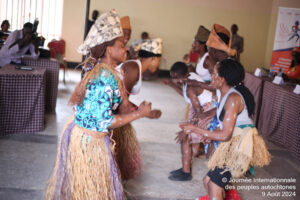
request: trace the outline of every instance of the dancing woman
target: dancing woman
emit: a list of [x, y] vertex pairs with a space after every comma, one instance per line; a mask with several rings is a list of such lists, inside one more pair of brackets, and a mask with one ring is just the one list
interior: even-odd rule
[[270, 160], [270, 155], [265, 144], [263, 139], [259, 136], [257, 130], [254, 126], [250, 116], [254, 114], [255, 103], [253, 96], [247, 88], [243, 84], [245, 74], [243, 66], [238, 62], [231, 59], [226, 59], [221, 62], [216, 64], [213, 70], [212, 77], [212, 87], [221, 91], [221, 100], [217, 110], [217, 116], [220, 123], [220, 129], [212, 131], [205, 130], [189, 124], [182, 124], [181, 126], [186, 134], [194, 133], [198, 134], [202, 141], [207, 142], [211, 140], [219, 141], [221, 142], [216, 150], [213, 154], [208, 163], [209, 171], [206, 177], [203, 179], [204, 185], [208, 193], [210, 199], [220, 200], [223, 199], [224, 193], [224, 189], [232, 177], [235, 178], [242, 176], [247, 171], [251, 165], [261, 167], [269, 164]]
[[115, 114], [115, 111], [120, 104], [124, 95], [123, 86], [115, 69], [118, 64], [125, 61], [126, 57], [126, 52], [123, 41], [123, 34], [119, 18], [115, 10], [113, 10], [100, 16], [91, 29], [83, 45], [79, 46], [79, 51], [85, 55], [89, 53], [95, 58], [101, 58], [100, 62], [86, 62], [85, 68], [89, 68], [81, 81], [76, 87], [70, 99], [71, 105], [74, 105], [75, 113], [66, 124], [62, 133], [58, 147], [57, 157], [54, 169], [48, 183], [46, 195], [46, 199], [75, 199], [120, 200], [125, 199], [117, 165], [113, 157], [114, 143], [112, 139], [113, 129], [124, 125], [134, 120], [149, 115], [151, 108], [151, 104], [146, 102], [141, 103], [137, 110], [128, 114]]

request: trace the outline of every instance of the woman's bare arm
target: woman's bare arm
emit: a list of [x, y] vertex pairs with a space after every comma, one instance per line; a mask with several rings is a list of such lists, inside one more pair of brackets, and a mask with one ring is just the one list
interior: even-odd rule
[[200, 135], [205, 139], [220, 141], [227, 141], [231, 138], [238, 113], [242, 111], [244, 105], [243, 104], [239, 95], [235, 93], [231, 93], [233, 94], [230, 94], [225, 104], [224, 109], [226, 110], [225, 113], [223, 124], [223, 129], [221, 130], [210, 131], [196, 127], [196, 126], [189, 124], [181, 124], [181, 126], [185, 132], [185, 133], [189, 134], [189, 133], [193, 132]]

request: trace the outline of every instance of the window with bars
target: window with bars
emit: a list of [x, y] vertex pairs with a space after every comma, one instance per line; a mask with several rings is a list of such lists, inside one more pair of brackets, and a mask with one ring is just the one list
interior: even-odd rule
[[60, 39], [61, 33], [62, 16], [63, 8], [63, 0], [0, 0], [0, 18], [1, 22], [6, 19], [9, 20], [10, 26], [10, 31], [22, 29], [24, 23], [29, 22], [33, 23], [35, 19], [39, 19], [39, 23], [37, 31], [38, 34], [43, 36], [47, 41], [51, 41], [53, 39]]

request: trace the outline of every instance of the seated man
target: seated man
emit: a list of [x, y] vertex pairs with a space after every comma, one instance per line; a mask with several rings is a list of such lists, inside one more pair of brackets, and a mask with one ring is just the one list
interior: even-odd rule
[[21, 57], [25, 55], [25, 53], [29, 50], [31, 54], [34, 58], [38, 58], [39, 54], [38, 48], [38, 44], [37, 40], [33, 36], [33, 24], [28, 22], [29, 23], [25, 23], [22, 30], [17, 30], [10, 34], [0, 51], [0, 67], [2, 67], [7, 64], [14, 63], [20, 64], [21, 62]]

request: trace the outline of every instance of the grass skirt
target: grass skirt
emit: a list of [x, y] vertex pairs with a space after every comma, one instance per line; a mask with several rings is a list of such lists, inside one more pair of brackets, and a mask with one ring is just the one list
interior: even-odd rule
[[140, 153], [140, 149], [136, 135], [135, 131], [131, 124], [127, 124], [119, 128], [114, 129], [113, 135], [112, 139], [116, 142], [115, 151], [115, 158], [121, 173], [122, 180], [126, 180], [134, 178], [141, 174], [142, 162]]
[[262, 167], [270, 163], [271, 156], [262, 137], [258, 135], [256, 127], [249, 129], [243, 129], [247, 133], [243, 135], [233, 135], [231, 139], [228, 141], [220, 143], [220, 144], [208, 162], [208, 168], [212, 169], [212, 171], [215, 167], [224, 168], [225, 166], [226, 170], [224, 171], [230, 171], [233, 178], [237, 178], [242, 176], [249, 168], [251, 165], [255, 167]]
[[84, 130], [86, 130], [74, 124], [72, 117], [66, 125], [62, 133], [59, 144], [55, 166], [48, 182], [45, 199], [50, 200], [63, 200], [67, 199], [78, 200], [120, 200], [124, 199], [123, 188], [120, 179], [117, 166], [111, 151], [111, 142], [109, 136], [104, 133], [97, 132], [97, 137], [95, 136], [87, 135]]

